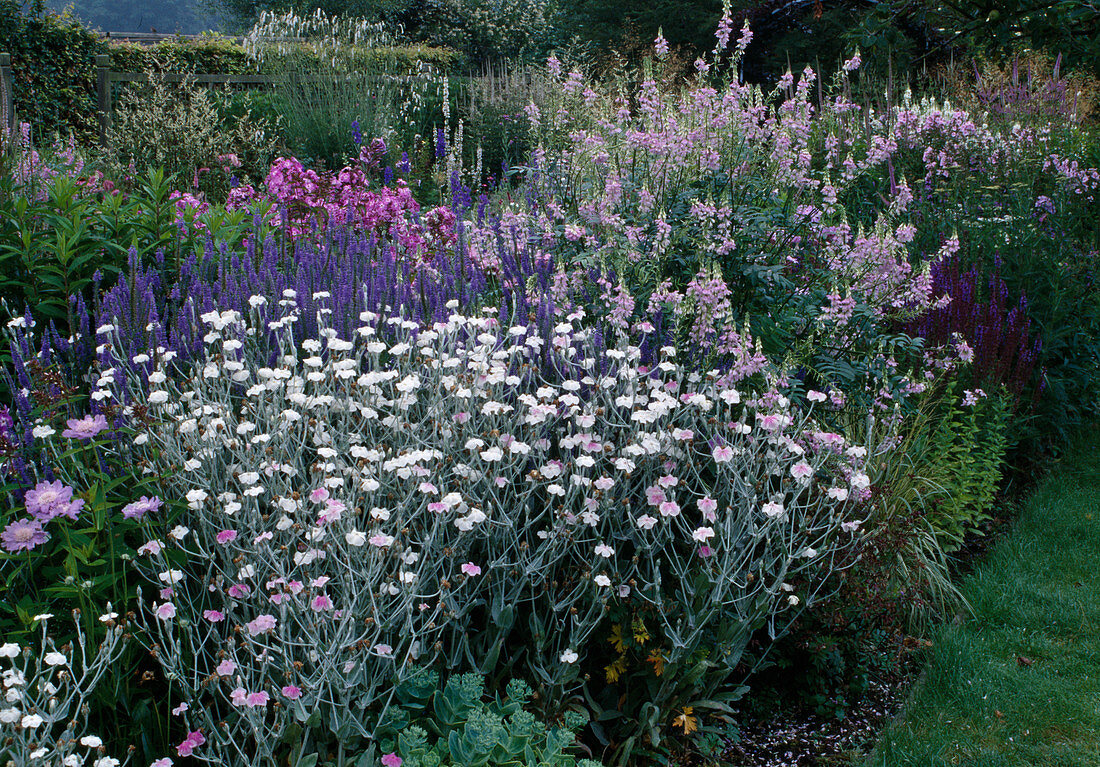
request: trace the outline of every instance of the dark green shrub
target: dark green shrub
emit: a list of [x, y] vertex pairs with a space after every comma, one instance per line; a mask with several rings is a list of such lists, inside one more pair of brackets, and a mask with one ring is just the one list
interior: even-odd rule
[[33, 125], [38, 136], [74, 132], [81, 140], [89, 140], [96, 134], [96, 111], [94, 57], [105, 50], [105, 44], [95, 33], [85, 28], [73, 16], [45, 11], [41, 2], [33, 2], [28, 13], [19, 0], [0, 0], [0, 51], [11, 53], [14, 82], [14, 106], [19, 119]]

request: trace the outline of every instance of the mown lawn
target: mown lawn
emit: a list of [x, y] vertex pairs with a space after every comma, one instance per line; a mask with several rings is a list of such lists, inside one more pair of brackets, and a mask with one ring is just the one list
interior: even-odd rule
[[1100, 423], [1084, 434], [1080, 448], [1052, 471], [1025, 506], [1017, 524], [964, 583], [963, 589], [974, 610], [970, 616], [939, 631], [925, 680], [914, 695], [903, 719], [888, 729], [864, 767], [964, 765], [968, 767], [1100, 766]]

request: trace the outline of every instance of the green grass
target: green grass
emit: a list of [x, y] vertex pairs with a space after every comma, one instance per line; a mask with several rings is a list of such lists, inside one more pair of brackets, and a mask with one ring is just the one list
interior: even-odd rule
[[1029, 500], [1013, 530], [963, 583], [963, 591], [973, 608], [972, 616], [939, 630], [927, 674], [909, 702], [904, 718], [887, 729], [864, 767], [964, 765], [968, 767], [1079, 767], [1100, 765], [1100, 428], [1098, 424], [1084, 439], [1080, 450], [1058, 467]]

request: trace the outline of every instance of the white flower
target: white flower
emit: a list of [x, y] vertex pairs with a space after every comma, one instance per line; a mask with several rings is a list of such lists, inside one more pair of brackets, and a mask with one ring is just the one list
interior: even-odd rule
[[151, 404], [162, 404], [167, 402], [169, 398], [168, 392], [164, 390], [153, 390], [148, 397], [148, 402]]
[[647, 530], [651, 529], [657, 524], [657, 519], [647, 514], [644, 514], [636, 520], [637, 525], [642, 529]]
[[576, 662], [579, 660], [579, 656], [573, 649], [568, 649], [562, 653], [560, 657], [561, 662], [571, 664]]
[[800, 556], [804, 558], [811, 559], [817, 557], [818, 553], [816, 550], [810, 547], [806, 547], [802, 552]]
[[593, 578], [594, 582], [599, 586], [604, 587], [609, 587], [611, 584], [611, 580], [607, 575], [603, 574], [599, 574]]
[[99, 616], [99, 621], [106, 623], [113, 620], [117, 619], [120, 615], [116, 612], [109, 612]]
[[18, 708], [12, 707], [0, 710], [0, 722], [10, 724], [20, 720], [22, 713]]
[[25, 729], [35, 729], [41, 725], [45, 720], [38, 714], [30, 714], [22, 717], [20, 724]]
[[103, 745], [103, 741], [97, 736], [89, 735], [87, 736], [83, 736], [80, 740], [81, 745], [91, 748], [97, 748]]
[[17, 657], [21, 651], [17, 644], [8, 642], [0, 646], [0, 657], [13, 658]]
[[601, 543], [595, 547], [594, 552], [599, 556], [605, 558], [609, 558], [614, 555], [614, 549], [605, 543]]
[[785, 510], [782, 504], [777, 502], [770, 502], [763, 505], [762, 510], [765, 515], [770, 518], [777, 518], [783, 516]]
[[792, 594], [788, 596], [787, 601], [790, 606], [796, 606], [801, 602], [798, 596]]
[[49, 437], [56, 433], [55, 429], [47, 425], [41, 425], [33, 427], [32, 432], [33, 436], [36, 438], [44, 439]]
[[43, 659], [48, 666], [55, 666], [66, 665], [68, 661], [65, 655], [59, 652], [54, 651], [46, 654]]
[[177, 540], [181, 540], [190, 532], [189, 528], [177, 524], [169, 533], [169, 536]]
[[170, 569], [158, 574], [158, 579], [167, 584], [175, 584], [182, 580], [183, 574], [180, 570]]
[[345, 536], [346, 542], [351, 546], [356, 547], [360, 547], [364, 545], [366, 541], [366, 534], [357, 530], [350, 530]]
[[45, 756], [48, 752], [45, 747], [41, 747], [29, 753], [29, 758], [36, 760], [41, 758]]
[[189, 507], [194, 510], [197, 510], [201, 508], [202, 504], [209, 496], [207, 492], [201, 489], [194, 489], [186, 492], [186, 497]]
[[715, 535], [714, 530], [709, 527], [700, 527], [693, 531], [692, 536], [693, 539], [701, 543], [706, 543], [709, 539]]
[[101, 757], [94, 762], [92, 767], [117, 767], [120, 763], [118, 759], [111, 757]]

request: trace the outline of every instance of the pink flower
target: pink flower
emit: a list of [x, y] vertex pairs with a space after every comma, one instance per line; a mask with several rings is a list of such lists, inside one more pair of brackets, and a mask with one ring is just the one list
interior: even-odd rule
[[[200, 729], [189, 733], [187, 737], [182, 743], [177, 746], [177, 752], [179, 756], [191, 756], [194, 748], [203, 745], [206, 741]], [[171, 765], [171, 759], [163, 758], [152, 764], [151, 767], [157, 767], [158, 763]]]
[[713, 549], [706, 545], [701, 545], [698, 550], [698, 555], [702, 558], [707, 558], [713, 555], [714, 553]]
[[168, 602], [155, 607], [154, 611], [157, 617], [162, 620], [168, 620], [176, 616], [176, 606], [172, 603]]
[[309, 497], [312, 502], [320, 503], [326, 501], [329, 497], [329, 491], [323, 487], [312, 490]]
[[648, 505], [658, 506], [667, 500], [664, 490], [657, 486], [652, 486], [646, 489], [646, 494]]
[[189, 710], [189, 705], [185, 702], [181, 702], [178, 706], [172, 709], [171, 712], [173, 716], [179, 716], [186, 711]]
[[277, 623], [277, 619], [273, 616], [269, 614], [262, 614], [246, 624], [247, 629], [251, 636], [256, 636], [262, 633], [273, 630]]
[[669, 517], [674, 517], [679, 515], [680, 511], [680, 507], [676, 502], [669, 500], [660, 504], [659, 511], [662, 516]]
[[168, 757], [164, 757], [153, 761], [150, 765], [150, 767], [172, 767], [173, 763], [172, 759]]
[[155, 555], [160, 553], [163, 549], [163, 545], [157, 540], [151, 540], [141, 546], [137, 550], [139, 554], [146, 555]]
[[241, 687], [237, 687], [230, 693], [232, 706], [244, 706], [247, 698], [247, 692]]
[[647, 514], [645, 514], [637, 519], [636, 523], [641, 529], [648, 530], [653, 528], [657, 522], [657, 519]]
[[709, 496], [705, 496], [697, 501], [697, 505], [701, 513], [705, 515], [715, 513], [718, 506], [717, 501]]
[[385, 767], [401, 767], [403, 762], [402, 758], [393, 753], [387, 753], [381, 757], [381, 764]]
[[225, 619], [225, 615], [223, 612], [215, 610], [206, 610], [203, 614], [204, 618], [212, 622], [219, 622]]
[[327, 595], [321, 594], [314, 598], [311, 603], [311, 609], [317, 612], [327, 611], [333, 609], [333, 602]]
[[270, 699], [269, 694], [265, 691], [260, 691], [258, 692], [253, 692], [248, 694], [245, 700], [245, 704], [249, 707], [259, 707], [266, 706]]
[[476, 576], [481, 574], [482, 570], [479, 566], [471, 562], [466, 562], [461, 567], [462, 572], [469, 576]]
[[229, 676], [233, 674], [237, 667], [236, 663], [229, 659], [227, 659], [220, 662], [216, 668], [216, 673], [221, 676]]
[[216, 534], [216, 539], [217, 543], [224, 545], [235, 540], [238, 534], [236, 530], [231, 529], [229, 530], [222, 530]]
[[729, 446], [724, 445], [713, 448], [712, 455], [716, 463], [727, 463], [731, 461], [733, 457], [733, 451]]
[[248, 596], [251, 590], [249, 586], [245, 584], [235, 584], [227, 590], [228, 595], [234, 598], [242, 598]]
[[302, 692], [300, 688], [294, 685], [289, 685], [281, 688], [282, 694], [289, 699], [293, 700], [300, 699]]

